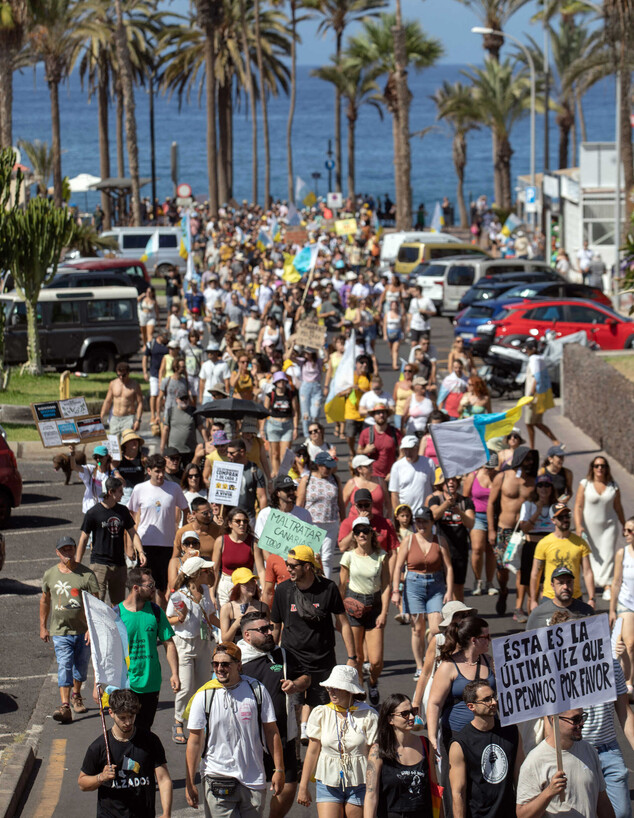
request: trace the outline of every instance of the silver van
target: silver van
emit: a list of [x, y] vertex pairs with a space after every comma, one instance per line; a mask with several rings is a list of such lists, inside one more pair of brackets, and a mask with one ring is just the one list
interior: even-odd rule
[[[37, 306], [37, 319], [43, 365], [64, 369], [69, 368], [89, 373], [114, 371], [117, 360], [129, 360], [139, 350], [140, 334], [137, 307], [137, 290], [133, 287], [99, 287], [94, 289], [86, 288], [42, 289]], [[27, 327], [25, 302], [14, 291], [0, 295], [0, 306], [5, 312], [5, 362], [11, 365], [24, 363], [27, 359]]]
[[137, 259], [142, 257], [149, 241], [156, 232], [158, 235], [158, 252], [149, 256], [146, 266], [159, 276], [167, 276], [170, 266], [185, 269], [185, 261], [179, 254], [181, 235], [181, 227], [158, 227], [147, 226], [143, 227], [116, 227], [102, 234], [105, 237], [114, 236], [117, 240], [122, 257]]
[[522, 272], [542, 271], [547, 270], [557, 275], [547, 262], [540, 260], [518, 259], [493, 259], [485, 257], [463, 256], [458, 255], [453, 257], [438, 259], [420, 264], [412, 273], [410, 281], [415, 282], [422, 287], [424, 295], [433, 301], [439, 314], [451, 317], [456, 314], [462, 297], [473, 284], [485, 276], [492, 276], [502, 273], [517, 273], [517, 279], [521, 279]]

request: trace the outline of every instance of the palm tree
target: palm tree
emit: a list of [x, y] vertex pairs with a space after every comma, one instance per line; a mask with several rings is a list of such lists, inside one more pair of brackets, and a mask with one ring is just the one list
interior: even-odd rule
[[[471, 9], [479, 18], [483, 27], [490, 28], [495, 32], [501, 32], [508, 22], [511, 16], [531, 0], [456, 0]], [[483, 35], [483, 46], [491, 58], [499, 62], [501, 49], [504, 43], [504, 37], [497, 33]]]
[[467, 161], [467, 142], [466, 135], [470, 131], [478, 128], [478, 111], [474, 103], [472, 89], [459, 82], [451, 84], [445, 81], [432, 97], [437, 107], [437, 118], [444, 120], [448, 123], [453, 133], [452, 146], [452, 156], [457, 179], [457, 198], [461, 227], [468, 228], [469, 224], [469, 219], [464, 197], [464, 178]]
[[347, 163], [348, 177], [347, 181], [348, 197], [353, 200], [355, 196], [355, 130], [360, 108], [367, 103], [377, 110], [382, 119], [383, 113], [380, 103], [381, 98], [376, 80], [376, 71], [368, 69], [355, 63], [346, 62], [345, 50], [342, 63], [336, 63], [336, 58], [332, 57], [331, 64], [311, 71], [312, 75], [333, 84], [347, 104], [346, 109], [346, 115], [348, 122], [348, 150]]
[[0, 5], [0, 147], [11, 147], [13, 143], [12, 126], [13, 75], [16, 65], [16, 61], [24, 43], [27, 28], [29, 24], [32, 10], [32, 0], [4, 0]]
[[[387, 80], [383, 91], [382, 102], [392, 117], [393, 131], [396, 199], [399, 210], [399, 230], [411, 226], [411, 210], [410, 177], [406, 156], [403, 163], [403, 141], [409, 146], [410, 136], [407, 115], [411, 95], [408, 89], [405, 107], [399, 97], [397, 85], [397, 64], [394, 47], [395, 14], [382, 13], [378, 20], [366, 20], [360, 34], [349, 39], [346, 51], [351, 64], [377, 71], [377, 76], [386, 76]], [[410, 21], [403, 24], [403, 36], [404, 64], [409, 64], [419, 71], [434, 64], [443, 54], [443, 44], [425, 34], [417, 21]]]
[[[319, 33], [323, 34], [334, 32], [336, 49], [335, 56], [337, 63], [341, 60], [344, 31], [352, 22], [365, 21], [377, 16], [379, 9], [384, 8], [387, 4], [386, 0], [306, 0], [306, 6], [315, 10], [322, 18], [318, 28]], [[341, 93], [335, 87], [335, 189], [340, 192], [342, 188], [342, 148], [341, 125]]]
[[512, 150], [510, 136], [513, 125], [527, 114], [529, 81], [524, 67], [516, 74], [513, 65], [508, 59], [500, 62], [487, 58], [484, 68], [470, 67], [470, 71], [461, 72], [472, 82], [474, 104], [479, 113], [479, 119], [491, 129], [495, 145], [494, 168], [500, 183], [500, 197], [496, 202], [502, 209], [510, 210], [512, 202], [511, 165]]
[[37, 139], [30, 142], [23, 140], [18, 140], [18, 146], [26, 155], [31, 165], [34, 179], [38, 187], [38, 194], [46, 197], [48, 189], [48, 182], [53, 172], [53, 154], [48, 144]]

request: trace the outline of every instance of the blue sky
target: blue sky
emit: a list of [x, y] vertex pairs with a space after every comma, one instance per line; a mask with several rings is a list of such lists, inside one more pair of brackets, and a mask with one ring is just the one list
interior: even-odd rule
[[[402, 0], [402, 11], [405, 20], [417, 19], [426, 32], [442, 41], [445, 49], [445, 55], [442, 62], [451, 64], [480, 63], [483, 56], [481, 37], [470, 33], [470, 27], [481, 24], [476, 15], [456, 0]], [[328, 61], [330, 54], [334, 52], [334, 38], [316, 36], [317, 21], [309, 21], [301, 26], [300, 33], [302, 41], [298, 48], [298, 63], [304, 65], [319, 65]], [[514, 15], [507, 28], [510, 33], [522, 39], [525, 33], [530, 33], [541, 43], [541, 25], [530, 23], [530, 18], [538, 8], [538, 2], [534, 0]], [[167, 6], [180, 13], [185, 13], [190, 5], [189, 0], [173, 0]], [[350, 27], [346, 34], [354, 34], [354, 27]]]

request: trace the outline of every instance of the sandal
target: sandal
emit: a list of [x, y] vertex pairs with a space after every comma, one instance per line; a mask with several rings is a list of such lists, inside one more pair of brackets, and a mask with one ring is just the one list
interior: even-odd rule
[[183, 723], [175, 722], [172, 727], [172, 740], [174, 743], [182, 745], [187, 743], [187, 740], [184, 735], [183, 730]]

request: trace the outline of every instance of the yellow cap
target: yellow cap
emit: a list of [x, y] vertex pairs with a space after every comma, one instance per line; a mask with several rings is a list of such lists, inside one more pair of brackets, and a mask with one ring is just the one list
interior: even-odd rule
[[434, 485], [438, 485], [444, 483], [445, 479], [441, 468], [437, 467], [435, 471]]
[[245, 567], [241, 567], [234, 570], [231, 576], [232, 581], [233, 585], [242, 584], [246, 584], [253, 579], [257, 580], [258, 578], [251, 570]]
[[319, 568], [313, 549], [306, 545], [298, 545], [289, 551], [289, 555], [294, 556], [298, 561], [310, 563], [316, 568]]

